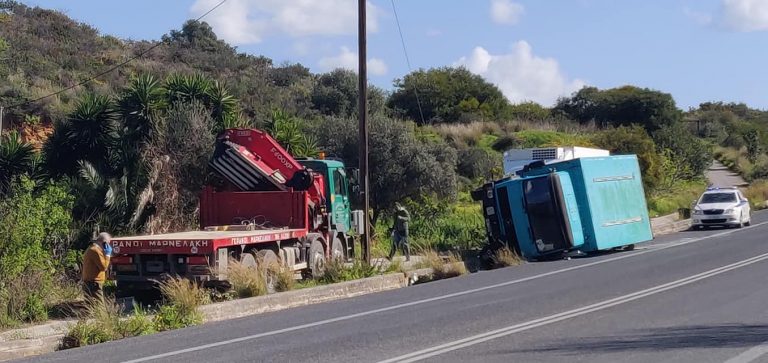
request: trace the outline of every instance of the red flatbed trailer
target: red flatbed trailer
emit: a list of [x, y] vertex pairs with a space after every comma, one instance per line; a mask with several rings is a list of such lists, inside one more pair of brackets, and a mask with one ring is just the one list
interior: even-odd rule
[[147, 254], [170, 254], [203, 255], [211, 254], [220, 248], [258, 243], [274, 242], [305, 237], [308, 232], [304, 229], [268, 229], [266, 230], [236, 231], [193, 231], [130, 237], [114, 238], [111, 243], [113, 247], [114, 254], [118, 255]]

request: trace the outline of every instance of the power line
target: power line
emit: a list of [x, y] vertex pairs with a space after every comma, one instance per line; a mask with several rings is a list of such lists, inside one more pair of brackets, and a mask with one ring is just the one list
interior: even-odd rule
[[[85, 80], [78, 83], [55, 92], [35, 99], [29, 100], [8, 106], [3, 108], [9, 109], [40, 101], [63, 93], [91, 82], [124, 66], [132, 61], [141, 57], [163, 44], [166, 42], [161, 40], [161, 41], [132, 57], [112, 67]], [[225, 3], [228, 0], [223, 0], [200, 16], [194, 20], [199, 21]]]
[[[404, 38], [399, 19], [394, 0], [391, 0], [393, 10], [400, 37], [401, 42], [407, 65], [410, 73], [412, 73], [412, 69]], [[425, 124], [425, 121], [418, 91], [418, 87], [414, 84], [414, 92], [417, 103], [422, 124]]]

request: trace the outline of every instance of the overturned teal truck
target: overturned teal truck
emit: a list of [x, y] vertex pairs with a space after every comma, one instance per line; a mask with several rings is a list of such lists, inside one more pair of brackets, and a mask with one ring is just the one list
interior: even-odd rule
[[567, 160], [532, 160], [520, 169], [502, 179], [487, 183], [472, 193], [473, 200], [482, 202], [488, 241], [481, 254], [482, 259], [489, 260], [498, 249], [506, 247], [527, 260], [540, 260], [555, 259], [617, 249], [633, 249], [636, 244], [648, 241], [653, 238], [638, 160], [635, 155], [577, 157]]

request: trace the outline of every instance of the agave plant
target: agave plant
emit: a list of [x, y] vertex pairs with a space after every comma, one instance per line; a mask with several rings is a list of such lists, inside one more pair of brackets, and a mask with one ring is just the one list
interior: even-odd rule
[[4, 135], [0, 140], [0, 193], [4, 193], [9, 186], [13, 178], [23, 174], [32, 172], [35, 164], [35, 152], [33, 147], [28, 143], [23, 142], [17, 131], [13, 131]]
[[162, 117], [159, 113], [163, 111], [167, 106], [165, 91], [159, 81], [151, 75], [144, 74], [134, 78], [122, 93], [117, 103], [118, 109], [122, 118], [124, 129], [123, 131], [132, 142], [143, 143], [148, 141], [160, 130]]

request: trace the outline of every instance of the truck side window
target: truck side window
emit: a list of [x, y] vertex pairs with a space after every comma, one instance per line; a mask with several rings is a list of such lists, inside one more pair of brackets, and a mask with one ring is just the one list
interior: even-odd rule
[[346, 196], [347, 195], [347, 191], [344, 185], [345, 176], [344, 172], [340, 169], [336, 169], [333, 176], [334, 180], [334, 194]]

